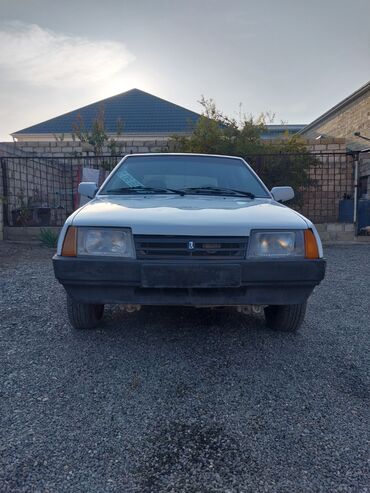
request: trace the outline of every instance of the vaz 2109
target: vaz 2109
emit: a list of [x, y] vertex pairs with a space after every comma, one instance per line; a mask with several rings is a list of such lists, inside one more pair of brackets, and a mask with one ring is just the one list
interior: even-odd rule
[[95, 183], [80, 183], [79, 192], [91, 200], [73, 213], [66, 221], [59, 238], [57, 253], [53, 259], [55, 275], [67, 292], [67, 308], [70, 322], [74, 328], [93, 328], [102, 318], [105, 304], [122, 304], [129, 310], [138, 309], [143, 305], [189, 305], [199, 307], [234, 306], [243, 312], [251, 305], [264, 311], [267, 327], [284, 331], [297, 331], [304, 319], [308, 297], [324, 277], [325, 263], [321, 242], [315, 226], [306, 218], [281, 203], [295, 197], [291, 187], [276, 187], [269, 190], [245, 161], [239, 157], [187, 154], [144, 154], [124, 156], [99, 189]]

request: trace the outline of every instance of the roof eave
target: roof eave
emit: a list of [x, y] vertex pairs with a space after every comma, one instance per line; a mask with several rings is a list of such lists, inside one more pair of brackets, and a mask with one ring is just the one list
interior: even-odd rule
[[370, 90], [370, 81], [369, 81], [358, 89], [358, 90], [353, 93], [320, 116], [297, 133], [302, 135], [316, 126], [323, 121], [328, 117], [344, 107], [357, 99]]

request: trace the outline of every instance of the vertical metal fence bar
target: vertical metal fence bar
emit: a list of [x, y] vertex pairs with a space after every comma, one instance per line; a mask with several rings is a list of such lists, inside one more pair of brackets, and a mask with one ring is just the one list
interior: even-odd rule
[[10, 225], [7, 199], [8, 195], [8, 187], [7, 168], [7, 164], [5, 158], [1, 158], [2, 180], [2, 186], [4, 199], [3, 204], [3, 215], [4, 223], [5, 227]]
[[358, 177], [359, 159], [359, 155], [358, 151], [357, 153], [351, 157], [353, 157], [353, 166], [354, 170], [353, 182], [354, 198], [354, 202], [353, 221], [355, 225], [355, 226], [356, 233], [359, 229], [358, 224]]

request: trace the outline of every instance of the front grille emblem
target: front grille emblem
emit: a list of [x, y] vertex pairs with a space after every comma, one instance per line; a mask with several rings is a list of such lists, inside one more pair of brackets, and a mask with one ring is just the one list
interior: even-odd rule
[[189, 241], [188, 244], [188, 250], [192, 250], [196, 247], [195, 246], [193, 241]]

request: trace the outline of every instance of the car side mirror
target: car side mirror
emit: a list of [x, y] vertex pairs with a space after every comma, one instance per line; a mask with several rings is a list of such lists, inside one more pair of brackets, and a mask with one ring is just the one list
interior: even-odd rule
[[274, 199], [279, 202], [283, 202], [288, 201], [294, 198], [295, 194], [293, 188], [289, 186], [280, 186], [278, 187], [273, 187], [271, 190], [271, 195], [272, 193]]
[[90, 199], [94, 198], [95, 195], [98, 189], [97, 184], [93, 182], [81, 182], [78, 187], [78, 193], [81, 195], [86, 197]]

